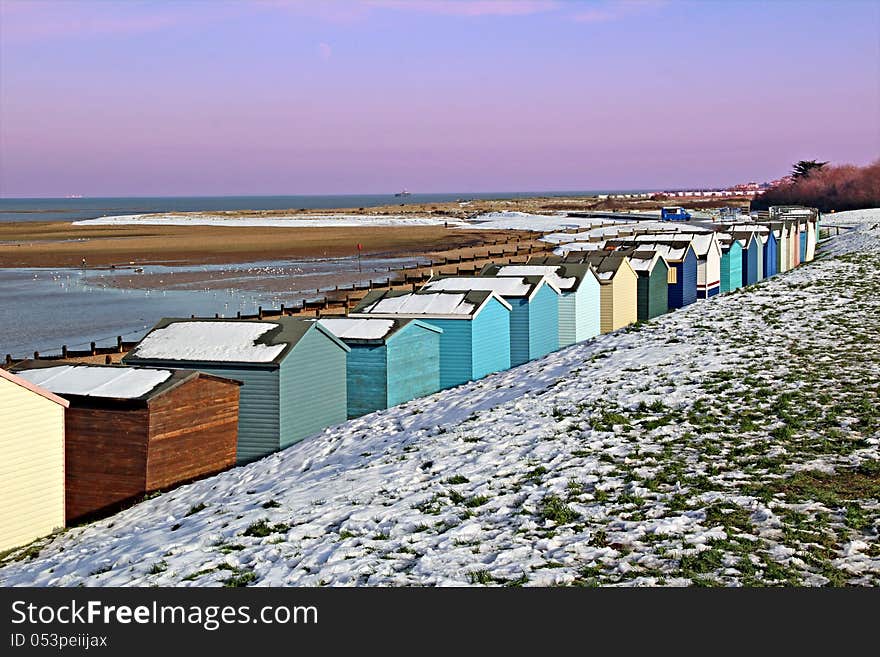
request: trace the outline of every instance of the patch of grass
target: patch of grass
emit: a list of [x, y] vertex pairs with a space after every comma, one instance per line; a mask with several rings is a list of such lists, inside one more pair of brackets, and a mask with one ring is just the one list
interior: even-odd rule
[[449, 485], [456, 485], [468, 483], [471, 481], [468, 478], [461, 475], [456, 475], [446, 479], [444, 482]]
[[471, 584], [480, 584], [484, 585], [496, 583], [497, 581], [487, 570], [478, 570], [477, 571], [473, 571], [468, 574], [469, 580]]
[[223, 580], [224, 587], [245, 587], [257, 579], [257, 575], [252, 571], [233, 571], [235, 573], [228, 578]]
[[568, 506], [562, 499], [555, 495], [551, 494], [544, 497], [539, 514], [544, 520], [550, 520], [559, 525], [570, 523], [577, 519], [581, 516]]
[[208, 506], [203, 503], [198, 503], [200, 504], [193, 505], [185, 515], [185, 517], [191, 516], [203, 510]]
[[166, 561], [162, 560], [161, 561], [154, 563], [149, 570], [147, 574], [154, 575], [159, 574], [166, 571], [168, 567]]
[[270, 499], [262, 504], [261, 507], [264, 509], [278, 508], [282, 505], [274, 499]]
[[253, 523], [243, 532], [242, 536], [266, 537], [274, 533], [281, 533], [286, 531], [289, 529], [289, 525], [284, 523], [272, 524], [269, 523], [268, 519], [262, 519]]
[[803, 471], [795, 473], [792, 477], [778, 482], [773, 487], [776, 492], [781, 492], [789, 499], [795, 501], [813, 500], [832, 507], [840, 507], [845, 500], [874, 499], [880, 498], [880, 469], [877, 469], [873, 462], [868, 462], [855, 468], [841, 469], [832, 474], [816, 471]]

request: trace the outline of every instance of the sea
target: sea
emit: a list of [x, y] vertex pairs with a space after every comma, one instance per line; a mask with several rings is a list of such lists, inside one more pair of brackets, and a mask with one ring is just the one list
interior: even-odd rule
[[[77, 268], [0, 268], [0, 360], [6, 353], [18, 358], [38, 352], [45, 354], [59, 353], [62, 344], [72, 349], [83, 348], [93, 341], [102, 346], [115, 345], [116, 335], [122, 335], [127, 340], [137, 340], [161, 317], [213, 316], [217, 313], [224, 317], [254, 313], [259, 306], [272, 307], [297, 301], [297, 294], [282, 296], [276, 291], [265, 291], [260, 283], [262, 276], [242, 276], [229, 286], [219, 289], [121, 289], [100, 284], [100, 274]], [[410, 204], [488, 199], [509, 199], [539, 196], [567, 196], [606, 193], [630, 193], [641, 190], [455, 193], [418, 194], [398, 198], [393, 195], [345, 195], [74, 198], [0, 198], [0, 222], [72, 221], [119, 215], [181, 211], [271, 210], [295, 209], [364, 208], [396, 203]], [[312, 275], [319, 270], [329, 273], [357, 266], [348, 259], [326, 259], [320, 262], [258, 262], [264, 270], [302, 271]], [[237, 266], [246, 272], [249, 262]]]
[[577, 196], [611, 193], [633, 193], [646, 190], [589, 190], [579, 191], [493, 192], [469, 193], [434, 193], [430, 194], [412, 193], [408, 196], [397, 197], [392, 194], [350, 195], [247, 196], [130, 197], [72, 198], [0, 198], [0, 222], [45, 221], [73, 221], [109, 216], [163, 212], [252, 210], [364, 208], [393, 204], [439, 203], [483, 199], [510, 199], [540, 196]]

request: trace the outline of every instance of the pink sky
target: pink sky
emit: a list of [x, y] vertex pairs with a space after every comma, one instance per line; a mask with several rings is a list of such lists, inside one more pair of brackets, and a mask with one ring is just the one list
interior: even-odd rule
[[425, 192], [608, 189], [715, 185], [779, 177], [799, 158], [865, 163], [880, 156], [880, 11], [876, 3], [755, 3], [483, 1], [468, 3], [430, 1], [213, 3], [91, 2], [28, 3], [2, 0], [0, 26], [0, 196], [384, 193], [402, 188]]

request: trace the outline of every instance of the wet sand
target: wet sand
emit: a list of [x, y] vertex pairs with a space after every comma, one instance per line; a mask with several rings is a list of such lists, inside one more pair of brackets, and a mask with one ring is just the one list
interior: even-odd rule
[[413, 256], [481, 245], [516, 237], [514, 232], [457, 229], [441, 226], [300, 228], [196, 226], [77, 226], [67, 222], [0, 224], [0, 267], [78, 267], [85, 257], [88, 266], [104, 266], [130, 264], [163, 264], [240, 263], [257, 261], [356, 256], [358, 243], [363, 245], [362, 255]]
[[419, 259], [362, 258], [360, 272], [355, 259], [330, 261], [294, 262], [286, 263], [282, 262], [244, 267], [233, 266], [207, 269], [175, 268], [161, 272], [141, 272], [133, 268], [93, 271], [86, 276], [85, 283], [97, 287], [125, 289], [162, 290], [244, 290], [251, 292], [277, 293], [292, 301], [315, 297], [335, 288], [385, 279], [395, 276], [388, 268], [396, 269], [402, 264], [415, 264]]

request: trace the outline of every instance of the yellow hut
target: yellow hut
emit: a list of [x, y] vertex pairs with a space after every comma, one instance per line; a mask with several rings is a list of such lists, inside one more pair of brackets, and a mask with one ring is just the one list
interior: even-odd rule
[[0, 552], [24, 545], [65, 525], [65, 469], [64, 418], [67, 401], [0, 368]]
[[582, 262], [593, 265], [600, 284], [600, 332], [607, 333], [616, 330], [637, 321], [637, 298], [638, 276], [626, 256], [605, 251], [585, 252]]

